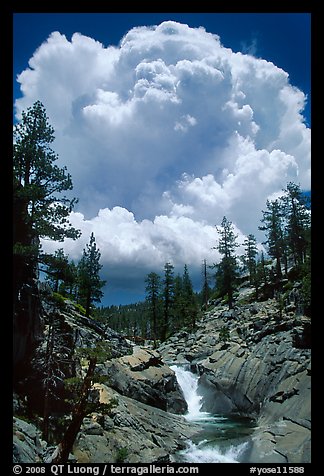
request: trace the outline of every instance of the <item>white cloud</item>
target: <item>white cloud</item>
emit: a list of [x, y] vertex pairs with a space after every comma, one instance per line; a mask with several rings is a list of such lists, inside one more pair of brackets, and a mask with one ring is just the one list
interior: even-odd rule
[[[105, 264], [109, 267], [121, 264], [145, 269], [164, 262], [170, 257], [180, 263], [185, 260], [189, 265], [207, 257], [216, 226], [225, 214], [244, 234], [257, 233], [261, 212], [268, 196], [279, 192], [290, 180], [310, 189], [310, 131], [303, 122], [302, 114], [306, 99], [304, 93], [290, 85], [288, 73], [268, 61], [225, 48], [217, 35], [170, 21], [157, 26], [134, 28], [125, 35], [118, 47], [104, 47], [101, 43], [77, 33], [69, 40], [63, 35], [55, 31], [37, 50], [29, 62], [29, 67], [18, 76], [23, 96], [16, 101], [17, 116], [37, 99], [43, 102], [56, 133], [55, 150], [72, 175], [75, 195], [79, 197], [78, 213], [71, 215], [84, 231], [84, 244], [88, 239], [90, 229], [95, 231]], [[72, 254], [80, 253], [80, 244], [67, 243]]]
[[184, 216], [158, 216], [153, 221], [146, 219], [137, 222], [132, 212], [120, 207], [115, 207], [111, 209], [101, 209], [96, 217], [87, 220], [83, 214], [72, 212], [70, 222], [83, 232], [80, 239], [76, 241], [67, 238], [64, 243], [43, 241], [43, 251], [52, 253], [58, 248], [63, 248], [70, 258], [78, 262], [92, 232], [94, 233], [97, 245], [101, 253], [101, 262], [103, 266], [102, 277], [108, 281], [108, 293], [110, 286], [114, 291], [121, 279], [121, 285], [126, 287], [132, 281], [132, 288], [143, 293], [145, 276], [152, 271], [162, 274], [165, 262], [169, 260], [175, 267], [175, 273], [182, 273], [184, 264], [188, 264], [194, 280], [200, 284], [201, 268], [203, 260], [206, 259], [210, 265], [220, 259], [217, 251], [212, 248], [216, 246], [218, 234], [215, 227]]
[[[146, 219], [138, 222], [132, 213], [121, 207], [115, 207], [111, 209], [101, 209], [96, 217], [87, 220], [82, 213], [72, 212], [70, 219], [71, 223], [82, 231], [82, 237], [76, 241], [69, 239], [65, 240], [63, 247], [72, 259], [79, 259], [91, 233], [95, 234], [97, 244], [101, 252], [103, 263], [113, 267], [118, 265], [122, 262], [126, 266], [140, 266], [148, 272], [153, 268], [155, 270], [162, 269], [166, 261], [171, 261], [176, 267], [188, 262], [196, 266], [200, 265], [204, 258], [214, 259], [218, 257], [212, 249], [217, 238], [216, 228], [203, 222], [196, 221], [184, 216], [157, 216], [153, 221]], [[44, 241], [43, 246], [46, 251], [52, 251], [63, 245], [54, 242]]]
[[266, 200], [271, 193], [282, 189], [282, 184], [286, 184], [291, 179], [297, 180], [298, 166], [294, 157], [279, 150], [268, 151], [264, 149], [256, 150], [251, 139], [244, 139], [237, 133], [230, 142], [228, 147], [223, 151], [224, 161], [230, 168], [224, 168], [217, 179], [213, 174], [208, 174], [201, 177], [185, 174], [171, 193], [167, 194], [171, 210], [175, 213], [182, 209], [184, 215], [189, 215], [194, 219], [203, 219], [210, 223], [220, 223], [224, 215], [228, 216], [246, 235], [250, 233], [260, 237], [258, 230], [261, 209], [264, 209]]

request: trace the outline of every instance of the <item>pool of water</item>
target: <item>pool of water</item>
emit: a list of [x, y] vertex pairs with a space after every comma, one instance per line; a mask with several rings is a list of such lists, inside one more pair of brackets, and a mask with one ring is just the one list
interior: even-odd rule
[[174, 365], [171, 367], [174, 371], [188, 405], [188, 412], [184, 417], [199, 429], [193, 438], [187, 442], [187, 447], [173, 455], [174, 462], [204, 463], [235, 463], [244, 462], [246, 453], [247, 453], [250, 445], [250, 435], [253, 433], [254, 423], [251, 419], [233, 415], [226, 415], [212, 414], [207, 412], [201, 411], [202, 402], [202, 398], [198, 393], [198, 384], [199, 376], [191, 372], [187, 367]]

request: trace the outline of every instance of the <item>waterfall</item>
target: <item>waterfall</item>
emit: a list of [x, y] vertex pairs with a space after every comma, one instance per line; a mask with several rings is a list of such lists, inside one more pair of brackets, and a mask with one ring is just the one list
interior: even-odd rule
[[[188, 406], [188, 410], [185, 416], [187, 420], [201, 424], [210, 440], [202, 438], [198, 443], [189, 441], [186, 449], [179, 452], [177, 456], [177, 462], [202, 463], [238, 463], [241, 459], [248, 445], [247, 441], [236, 441], [232, 445], [230, 439], [224, 447], [224, 438], [219, 439], [219, 445], [215, 436], [218, 433], [222, 434], [227, 425], [233, 425], [227, 417], [211, 414], [207, 412], [201, 411], [202, 403], [202, 396], [198, 395], [199, 380], [199, 376], [186, 369], [184, 366], [172, 365], [170, 368], [174, 371], [179, 385], [181, 387], [183, 394]], [[211, 434], [211, 425], [215, 429]], [[202, 435], [204, 434], [204, 430], [202, 430]]]
[[199, 396], [197, 392], [198, 390], [198, 382], [199, 376], [187, 370], [183, 367], [174, 365], [170, 367], [175, 373], [177, 380], [181, 388], [188, 406], [188, 411], [185, 417], [189, 420], [197, 420], [204, 419], [210, 415], [209, 413], [201, 411], [202, 401], [202, 396]]

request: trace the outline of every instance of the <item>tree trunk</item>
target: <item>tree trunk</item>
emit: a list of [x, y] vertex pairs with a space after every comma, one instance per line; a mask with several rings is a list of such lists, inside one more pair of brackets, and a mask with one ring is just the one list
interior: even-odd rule
[[87, 288], [86, 303], [86, 317], [89, 317], [90, 315], [91, 298], [91, 294], [90, 285], [88, 289]]
[[48, 334], [46, 350], [46, 372], [45, 389], [44, 398], [43, 421], [43, 439], [48, 442], [49, 432], [49, 426], [50, 404], [50, 399], [51, 395], [50, 390], [50, 382], [52, 377], [53, 369], [52, 363], [53, 361], [54, 336], [53, 316], [51, 316], [52, 322], [50, 322], [48, 330]]
[[63, 464], [67, 462], [69, 455], [72, 450], [76, 437], [80, 429], [83, 419], [86, 414], [86, 406], [90, 389], [94, 374], [97, 358], [90, 358], [89, 367], [82, 386], [80, 394], [81, 394], [80, 398], [72, 414], [72, 420], [68, 427], [62, 440], [46, 463], [59, 464]]

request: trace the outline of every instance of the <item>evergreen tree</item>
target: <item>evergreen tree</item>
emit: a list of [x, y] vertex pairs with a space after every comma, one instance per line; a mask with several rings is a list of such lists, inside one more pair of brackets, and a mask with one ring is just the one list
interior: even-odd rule
[[255, 237], [253, 234], [249, 234], [247, 238], [246, 238], [244, 242], [245, 248], [245, 260], [249, 273], [249, 279], [251, 286], [253, 283], [255, 278], [256, 266], [256, 257], [258, 252], [257, 247], [257, 242]]
[[105, 285], [106, 281], [101, 280], [99, 273], [102, 266], [100, 263], [100, 259], [101, 255], [96, 245], [94, 233], [92, 231], [90, 238], [89, 244], [86, 245], [86, 249], [83, 250], [83, 255], [79, 263], [78, 270], [79, 287], [78, 288], [78, 297], [86, 311], [86, 316], [89, 317], [91, 306], [93, 302], [100, 302], [101, 298], [103, 295], [101, 288]]
[[163, 293], [163, 322], [161, 336], [162, 341], [166, 340], [170, 330], [170, 325], [172, 314], [172, 308], [174, 300], [174, 266], [170, 262], [166, 262], [164, 268]]
[[203, 276], [203, 285], [201, 293], [202, 303], [203, 308], [206, 310], [208, 306], [208, 301], [211, 293], [211, 289], [208, 282], [207, 264], [206, 259], [204, 259], [203, 264], [203, 268], [202, 272]]
[[69, 199], [61, 194], [72, 189], [72, 180], [65, 167], [60, 168], [54, 163], [58, 158], [50, 146], [54, 139], [54, 131], [48, 120], [44, 106], [40, 101], [36, 101], [33, 106], [22, 112], [22, 120], [13, 127], [13, 294], [14, 328], [14, 357], [15, 371], [21, 365], [26, 365], [33, 348], [36, 338], [40, 331], [40, 305], [37, 286], [38, 272], [38, 264], [40, 260], [40, 237], [60, 241], [67, 237], [77, 239], [81, 233], [70, 225], [68, 218], [77, 200]]
[[216, 248], [223, 256], [223, 257], [218, 265], [216, 265], [217, 269], [216, 275], [217, 287], [222, 295], [227, 294], [229, 309], [233, 308], [233, 298], [234, 286], [238, 271], [237, 259], [234, 253], [235, 249], [238, 245], [236, 241], [238, 236], [234, 234], [232, 222], [231, 222], [224, 216], [220, 227], [216, 227], [220, 235], [218, 245]]
[[308, 208], [308, 200], [301, 191], [299, 185], [289, 182], [285, 191], [284, 189], [285, 195], [281, 198], [283, 206], [284, 214], [287, 224], [287, 242], [289, 251], [293, 258], [295, 265], [300, 265], [305, 262], [306, 258], [309, 241], [309, 231], [311, 226], [310, 217], [310, 212]]
[[267, 244], [269, 255], [276, 260], [276, 277], [277, 283], [282, 278], [281, 263], [282, 260], [285, 255], [285, 247], [283, 215], [282, 208], [278, 199], [273, 201], [267, 200], [266, 204], [267, 206], [267, 211], [262, 211], [263, 215], [261, 222], [265, 224], [259, 227], [259, 229], [266, 232], [267, 240], [264, 244]]
[[77, 295], [78, 279], [78, 268], [75, 264], [73, 260], [69, 262], [68, 261], [68, 265], [64, 273], [64, 278], [59, 286], [59, 292], [64, 296], [68, 296], [72, 299], [76, 299]]
[[160, 320], [160, 303], [161, 281], [160, 276], [156, 273], [152, 272], [147, 275], [146, 281], [146, 300], [148, 304], [149, 308], [149, 314], [152, 325], [152, 332], [154, 343], [154, 348], [156, 348], [156, 342], [159, 337], [158, 328], [158, 324]]
[[13, 151], [13, 231], [14, 253], [14, 270], [15, 280], [24, 282], [25, 276], [21, 276], [22, 271], [27, 273], [27, 281], [31, 271], [35, 271], [39, 254], [39, 238], [45, 238], [60, 241], [67, 237], [74, 239], [80, 237], [80, 232], [71, 226], [68, 220], [69, 215], [76, 203], [76, 199], [69, 199], [59, 194], [73, 188], [71, 177], [67, 172], [66, 167], [60, 168], [54, 162], [59, 158], [49, 146], [54, 140], [54, 131], [48, 120], [44, 106], [40, 101], [36, 101], [32, 107], [22, 112], [22, 120], [14, 126], [13, 136], [14, 140]]
[[185, 312], [184, 318], [185, 322], [190, 325], [193, 330], [196, 326], [197, 310], [197, 304], [196, 299], [191, 280], [189, 274], [187, 265], [185, 263], [184, 270], [182, 280], [182, 294], [184, 302], [184, 314]]
[[260, 295], [260, 290], [263, 289], [263, 292], [265, 296], [266, 296], [269, 291], [269, 281], [268, 277], [269, 273], [266, 267], [266, 264], [263, 251], [261, 251], [261, 256], [260, 258], [256, 263], [254, 279], [253, 283], [255, 288], [255, 296], [257, 300], [259, 299]]
[[174, 284], [173, 309], [173, 314], [172, 331], [180, 330], [185, 324], [185, 301], [183, 291], [183, 278], [178, 273], [174, 280]]
[[69, 272], [69, 265], [68, 256], [63, 252], [65, 251], [61, 248], [55, 251], [54, 255], [45, 255], [43, 261], [45, 261], [47, 268], [46, 272], [48, 277], [46, 279], [49, 283], [54, 292], [58, 292], [60, 283], [64, 282]]

